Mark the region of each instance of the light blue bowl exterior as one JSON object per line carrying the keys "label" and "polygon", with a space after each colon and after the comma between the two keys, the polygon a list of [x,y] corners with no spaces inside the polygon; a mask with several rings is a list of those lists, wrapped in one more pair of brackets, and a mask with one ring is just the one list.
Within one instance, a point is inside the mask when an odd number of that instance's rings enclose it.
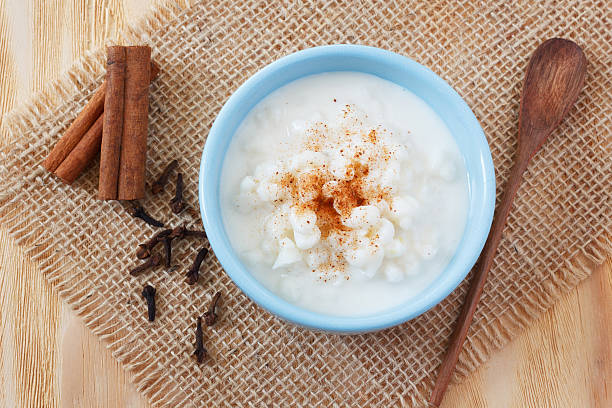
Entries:
{"label": "light blue bowl exterior", "polygon": [[[201,161],[199,179],[199,200],[203,221],[212,249],[230,277],[248,297],[273,314],[299,325],[314,329],[345,333],[375,331],[402,323],[423,313],[437,304],[456,288],[475,263],[488,235],[493,215],[495,200],[495,186],[494,169],[488,144],[477,119],[462,98],[444,81],[430,70],[406,57],[382,49],[355,45],[331,45],[307,49],[284,57],[262,69],[244,83],[228,100],[219,113],[209,133]],[[446,268],[432,284],[420,294],[399,306],[370,316],[358,317],[338,317],[312,312],[291,304],[267,289],[253,277],[234,252],[224,228],[219,198],[219,186],[224,157],[232,137],[247,114],[260,100],[279,87],[304,76],[331,71],[357,71],[372,74],[400,85],[423,99],[444,121],[458,144],[467,168],[470,200],[468,218],[463,237],[455,254]]]}

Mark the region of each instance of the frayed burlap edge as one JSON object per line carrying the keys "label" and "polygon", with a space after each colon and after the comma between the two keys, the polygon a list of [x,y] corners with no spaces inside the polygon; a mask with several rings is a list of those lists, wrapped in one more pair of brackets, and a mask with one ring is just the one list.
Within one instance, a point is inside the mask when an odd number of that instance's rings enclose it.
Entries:
{"label": "frayed burlap edge", "polygon": [[572,260],[567,260],[558,275],[550,274],[550,280],[531,294],[524,303],[512,305],[507,309],[502,317],[492,322],[481,331],[470,336],[472,342],[471,347],[467,347],[463,350],[454,380],[456,382],[473,371],[488,360],[492,353],[502,348],[507,344],[552,306],[563,295],[567,293],[592,274],[594,270],[601,266],[612,252],[612,243],[609,238],[598,242],[592,242],[587,250],[578,252]]}
{"label": "frayed burlap edge", "polygon": [[[0,217],[3,227],[23,250],[25,255],[35,263],[52,287],[94,334],[100,338],[105,346],[128,373],[130,379],[153,406],[186,406],[186,395],[175,380],[164,375],[164,368],[156,364],[153,356],[147,355],[146,350],[136,351],[125,343],[126,329],[115,323],[113,312],[104,302],[88,302],[87,288],[71,278],[70,270],[75,267],[49,246],[51,240],[45,232],[44,226],[23,218],[20,204],[20,180],[13,179],[14,183],[6,184],[0,193]],[[71,68],[23,104],[4,115],[0,129],[0,174],[10,179],[11,169],[5,167],[6,159],[19,150],[28,151],[28,129],[35,129],[53,114],[53,107],[62,99],[74,99],[83,104],[89,99],[103,78],[105,49],[101,48],[86,53],[73,64]],[[147,43],[148,34],[176,19],[197,1],[183,0],[168,4],[156,5],[137,23],[129,27],[115,39],[110,39],[105,43]],[[44,176],[45,172],[42,166],[32,170],[36,178]],[[99,80],[87,87],[93,71]]]}
{"label": "frayed burlap edge", "polygon": [[[126,330],[115,323],[113,311],[97,299],[88,301],[87,287],[74,280],[68,271],[75,267],[56,251],[49,247],[50,239],[45,237],[44,226],[30,221],[22,215],[20,203],[20,183],[16,181],[5,186],[0,195],[0,220],[3,226],[24,250],[25,255],[35,262],[54,289],[83,320],[86,326],[99,337],[127,372],[139,391],[155,406],[182,406],[188,403],[186,395],[175,380],[164,376],[162,367],[156,364],[153,357],[133,349],[125,341],[127,337]],[[509,306],[503,316],[476,333],[470,334],[470,345],[464,348],[454,380],[459,380],[487,361],[491,354],[512,340],[535,319],[552,306],[558,298],[592,274],[593,270],[602,264],[612,251],[612,237],[607,236],[596,242],[592,242],[587,250],[578,250],[567,260],[557,275],[551,274],[549,279],[540,287],[536,287],[524,304]],[[99,49],[88,53],[78,60],[68,71],[25,104],[8,113],[2,120],[0,157],[7,157],[17,151],[28,152],[28,129],[35,128],[53,114],[53,108],[60,99],[73,99],[87,101],[95,88],[92,84],[85,88],[93,71],[101,81],[103,74],[104,49]],[[145,43],[153,31],[170,23],[186,11],[195,1],[185,0],[171,5],[157,5],[144,19],[107,43]],[[429,397],[423,392],[425,385],[405,384],[414,391],[406,395],[412,405],[421,405]],[[0,175],[9,180],[11,169],[4,166],[5,160],[0,160]],[[45,170],[40,167],[33,170],[33,177],[42,177]]]}

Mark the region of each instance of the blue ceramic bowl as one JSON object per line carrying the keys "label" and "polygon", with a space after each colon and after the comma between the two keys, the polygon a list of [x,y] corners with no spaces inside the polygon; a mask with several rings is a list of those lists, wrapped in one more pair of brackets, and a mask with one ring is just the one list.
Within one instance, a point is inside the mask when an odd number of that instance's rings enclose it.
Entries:
{"label": "blue ceramic bowl", "polygon": [[[219,113],[209,133],[201,160],[199,180],[199,200],[203,221],[212,249],[227,273],[248,297],[275,315],[302,326],[328,331],[347,333],[373,331],[396,325],[418,316],[437,304],[458,286],[477,260],[489,232],[495,203],[495,188],[494,169],[488,144],[476,118],[462,98],[443,80],[427,68],[407,58],[391,52],[371,47],[352,45],[331,45],[304,50],[284,57],[262,69],[244,83],[228,100]],[[247,114],[260,100],[278,88],[301,77],[331,71],[357,71],[375,75],[398,84],[414,93],[423,100],[444,120],[460,149],[468,172],[469,198],[469,212],[464,234],[456,252],[447,267],[423,292],[394,308],[373,315],[361,317],[338,317],[312,312],[291,304],[266,288],[253,277],[232,248],[223,224],[219,195],[220,177],[224,158],[232,137]]]}

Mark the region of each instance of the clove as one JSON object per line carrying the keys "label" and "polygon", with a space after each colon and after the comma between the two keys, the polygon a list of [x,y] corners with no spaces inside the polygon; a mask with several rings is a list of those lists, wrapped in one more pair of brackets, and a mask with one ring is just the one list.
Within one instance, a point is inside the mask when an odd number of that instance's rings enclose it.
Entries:
{"label": "clove", "polygon": [[204,346],[203,341],[203,333],[202,328],[201,317],[198,315],[197,320],[195,336],[195,350],[193,354],[195,358],[198,363],[202,363],[207,355],[207,351]]}
{"label": "clove", "polygon": [[173,229],[166,229],[157,233],[147,241],[138,245],[136,252],[137,259],[144,259],[149,257],[156,246],[161,243],[163,244],[165,253],[165,266],[169,268],[171,263],[172,243],[174,239],[180,239],[189,237],[206,238],[206,234],[204,231],[196,230],[191,230],[181,226]]}
{"label": "clove", "polygon": [[183,200],[183,180],[182,173],[179,172],[177,176],[176,187],[175,197],[170,201],[171,210],[176,214],[178,214],[185,208],[185,204]]}
{"label": "clove", "polygon": [[165,250],[166,258],[165,265],[168,269],[171,264],[171,260],[172,244],[174,239],[180,239],[188,237],[192,237],[205,238],[207,234],[203,231],[195,230],[190,230],[185,227],[175,227],[163,240]]}
{"label": "clove", "polygon": [[207,312],[205,312],[203,316],[205,322],[207,326],[213,326],[217,320],[218,316],[216,313],[216,310],[217,304],[221,296],[221,292],[217,292],[214,296],[212,300],[209,308]]}
{"label": "clove", "polygon": [[175,227],[169,235],[169,238],[173,239],[176,238],[192,237],[203,238],[201,239],[206,238],[206,235],[205,231],[197,230],[190,230],[185,227],[181,226],[177,227]]}
{"label": "clove", "polygon": [[186,237],[194,237],[202,239],[207,238],[206,232],[202,230],[190,230],[185,228],[183,231],[183,236]]}
{"label": "clove", "polygon": [[128,208],[128,213],[132,216],[136,218],[140,218],[141,219],[148,224],[157,227],[163,227],[164,225],[163,223],[155,219],[148,214],[141,205],[135,204]]}
{"label": "clove", "polygon": [[147,270],[159,265],[161,261],[161,258],[159,254],[153,254],[152,256],[148,258],[145,262],[138,266],[137,266],[130,271],[130,274],[133,276],[139,275],[141,273]]}
{"label": "clove", "polygon": [[159,177],[151,186],[151,190],[153,194],[157,194],[161,192],[164,188],[169,178],[170,173],[178,166],[178,160],[172,160],[163,171]]}
{"label": "clove", "polygon": [[199,270],[202,263],[208,253],[208,249],[205,247],[200,249],[196,256],[193,264],[186,274],[186,281],[189,285],[193,285],[198,282],[199,276]]}
{"label": "clove", "polygon": [[165,267],[170,269],[171,263],[172,243],[172,239],[168,237],[165,237],[162,241],[164,247],[165,253]]}
{"label": "clove", "polygon": [[153,322],[155,318],[156,308],[155,303],[155,299],[156,289],[150,285],[146,284],[143,289],[142,296],[147,300],[148,320]]}
{"label": "clove", "polygon": [[139,245],[136,251],[136,255],[138,259],[142,259],[147,258],[151,255],[152,250],[166,237],[174,230],[171,229],[166,229],[157,233],[150,239],[144,243],[140,244]]}

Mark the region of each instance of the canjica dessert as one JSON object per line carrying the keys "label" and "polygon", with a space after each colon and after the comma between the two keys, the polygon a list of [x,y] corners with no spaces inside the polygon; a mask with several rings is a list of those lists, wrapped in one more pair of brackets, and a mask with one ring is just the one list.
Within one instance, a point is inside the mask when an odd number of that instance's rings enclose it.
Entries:
{"label": "canjica dessert", "polygon": [[400,304],[424,290],[441,273],[452,257],[461,239],[467,217],[468,195],[467,175],[461,154],[445,124],[424,101],[400,86],[375,76],[356,72],[335,72],[309,76],[287,84],[266,97],[250,111],[233,138],[224,161],[221,182],[221,205],[225,229],[233,247],[247,268],[268,288],[294,304],[310,310],[331,315],[350,316],[368,315]]}

